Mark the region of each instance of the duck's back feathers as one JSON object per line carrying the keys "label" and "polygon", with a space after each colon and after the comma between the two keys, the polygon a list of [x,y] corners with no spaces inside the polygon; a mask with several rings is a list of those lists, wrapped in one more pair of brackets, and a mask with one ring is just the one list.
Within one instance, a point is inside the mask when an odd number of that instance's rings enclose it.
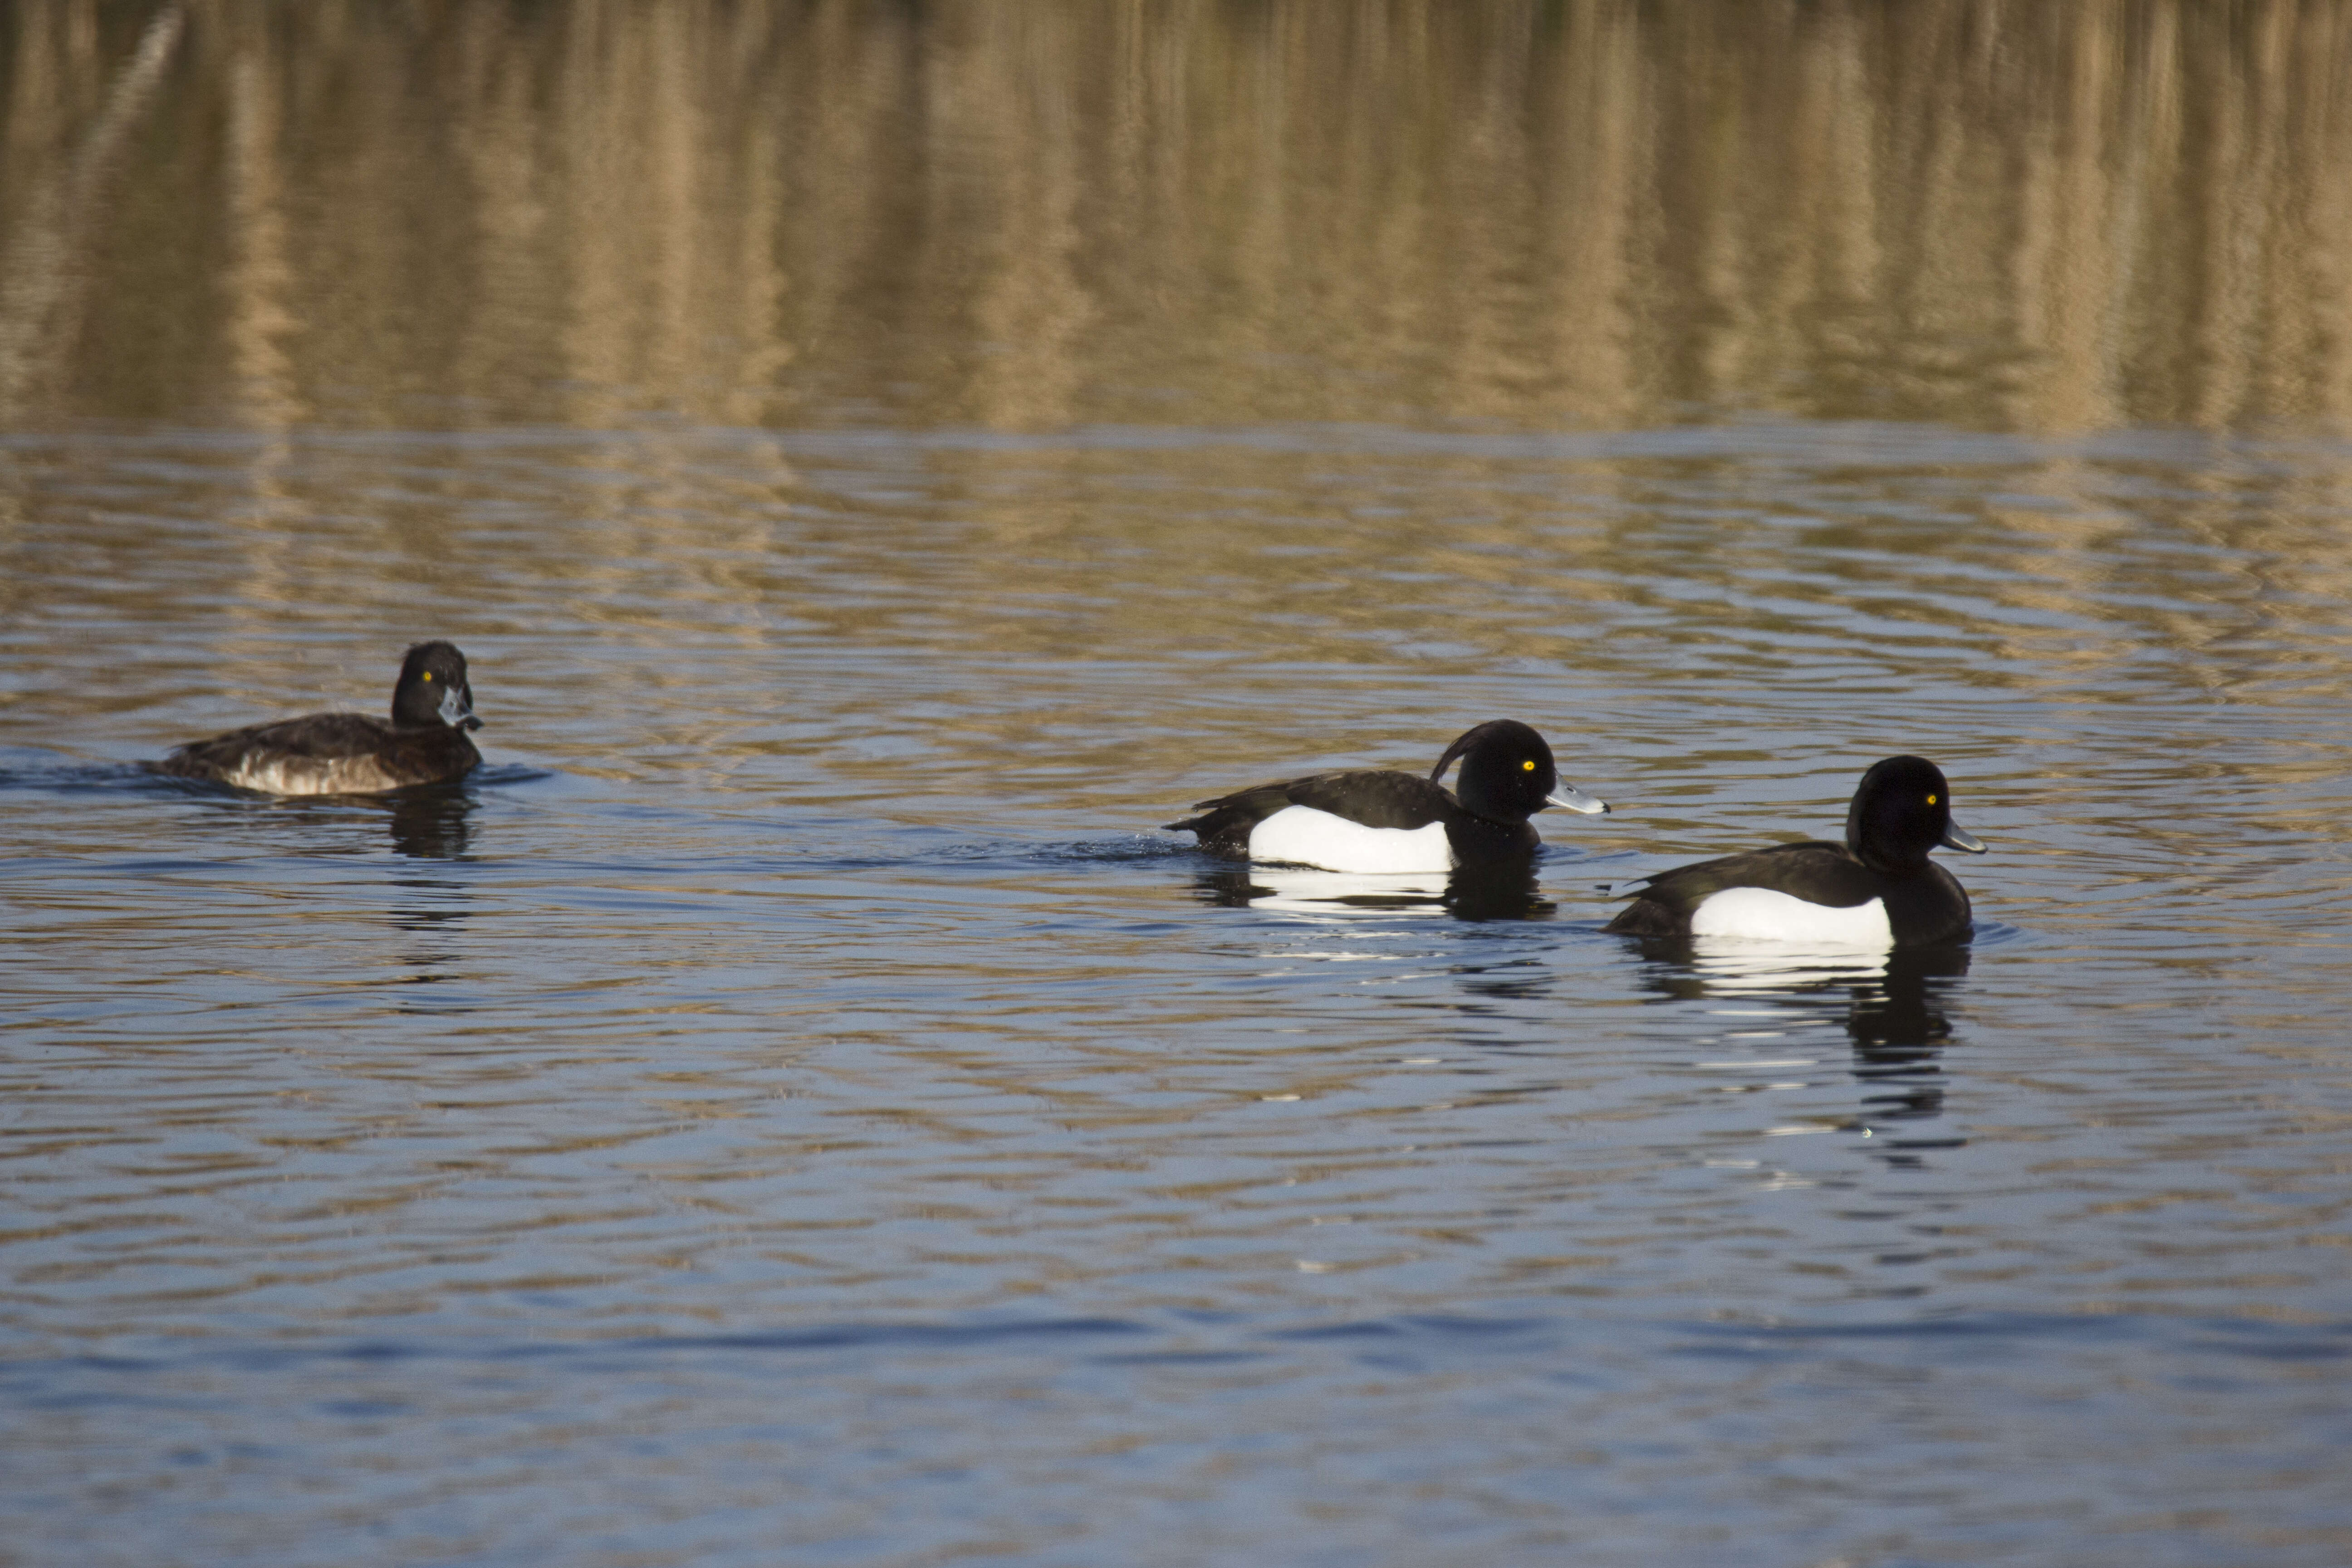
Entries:
{"label": "duck's back feathers", "polygon": [[1876,897],[1874,875],[1839,844],[1808,840],[1679,867],[1650,878],[1607,928],[1613,931],[1650,935],[1688,934],[1691,914],[1711,896],[1736,888],[1759,888],[1833,908],[1852,908]]}
{"label": "duck's back feathers", "polygon": [[1916,871],[1896,875],[1865,866],[1847,846],[1809,840],[1673,868],[1648,879],[1606,928],[1612,932],[1646,936],[1732,935],[1794,940],[1817,939],[1915,945],[1958,939],[1970,930],[1970,904],[1958,879],[1937,864],[1923,861]]}
{"label": "duck's back feathers", "polygon": [[1264,784],[1195,804],[1202,816],[1164,825],[1170,830],[1195,832],[1202,847],[1246,854],[1253,829],[1277,813],[1293,806],[1307,806],[1372,829],[1417,830],[1458,816],[1460,809],[1445,788],[1412,774],[1384,770],[1351,770]]}
{"label": "duck's back feathers", "polygon": [[152,766],[160,773],[278,795],[369,794],[459,778],[480,763],[480,754],[464,731],[452,726],[404,727],[363,714],[331,711],[247,727],[178,748]]}

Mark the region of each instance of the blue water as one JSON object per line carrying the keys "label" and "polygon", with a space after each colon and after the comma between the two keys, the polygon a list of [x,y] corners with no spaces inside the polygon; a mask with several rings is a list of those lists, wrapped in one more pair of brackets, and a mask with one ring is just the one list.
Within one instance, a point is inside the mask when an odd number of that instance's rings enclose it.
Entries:
{"label": "blue water", "polygon": [[[150,1563],[2339,1563],[2352,1552],[2343,1468],[2352,1344],[2346,780],[2345,447],[2144,431],[2065,443],[1916,426],[1778,423],[1561,438],[1364,426],[1080,430],[1067,437],[692,428],[457,434],[81,429],[9,440],[0,588],[0,1561]],[[1990,856],[1961,864],[1981,925],[1967,952],[1880,962],[1654,955],[1603,932],[1602,885],[1704,854],[1835,830],[1861,768],[1896,750],[1937,757]],[[1537,724],[1611,817],[1549,815],[1535,887],[1380,892],[1217,863],[1153,826],[1202,795],[1290,770],[1428,763],[1469,722],[1507,714]],[[404,643],[432,634],[468,652],[489,766],[465,785],[396,802],[268,802],[150,779],[136,763],[226,725],[325,706],[381,707]]]}

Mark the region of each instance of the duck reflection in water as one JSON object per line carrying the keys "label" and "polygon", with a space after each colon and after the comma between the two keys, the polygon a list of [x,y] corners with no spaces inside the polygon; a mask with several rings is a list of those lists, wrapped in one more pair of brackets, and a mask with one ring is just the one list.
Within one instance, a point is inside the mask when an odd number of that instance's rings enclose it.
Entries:
{"label": "duck reflection in water", "polygon": [[[420,866],[392,877],[397,900],[389,912],[392,925],[411,934],[400,956],[403,987],[430,987],[464,977],[458,966],[466,955],[459,941],[472,915],[468,886],[456,875],[431,872]],[[471,816],[477,802],[462,784],[410,789],[370,803],[385,808],[394,853],[413,861],[451,863],[466,859],[471,842]],[[472,1011],[471,1007],[444,996],[426,1001],[426,993],[404,989],[397,1007],[401,1013],[442,1015]]]}
{"label": "duck reflection in water", "polygon": [[[1971,950],[1964,944],[1842,953],[1782,951],[1769,943],[1660,938],[1640,943],[1648,970],[1643,985],[1655,995],[1680,1000],[1735,1000],[1788,1011],[1793,1023],[1842,1005],[1842,1021],[1853,1048],[1853,1074],[1866,1085],[1857,1126],[1918,1123],[1941,1116],[1945,1089],[1941,1056],[1953,1037],[1951,995],[1969,971]],[[1906,1136],[1888,1140],[1881,1155],[1895,1163],[1916,1163],[1919,1152],[1958,1146],[1965,1140]]]}
{"label": "duck reflection in water", "polygon": [[395,853],[413,859],[456,860],[466,857],[472,838],[469,819],[477,803],[464,786],[425,786],[379,798],[387,810],[391,845]]}
{"label": "duck reflection in water", "polygon": [[[373,795],[292,797],[264,801],[207,784],[172,783],[206,795],[222,809],[215,819],[216,834],[241,839],[265,839],[275,852],[320,861],[343,861],[373,851],[387,838],[394,858],[385,921],[403,936],[386,961],[399,972],[390,983],[404,987],[430,986],[458,978],[465,953],[457,941],[472,916],[470,886],[453,868],[469,856],[477,800],[465,784],[428,785]],[[398,1011],[444,1013],[470,1010],[441,1001],[426,1007],[404,991]],[[351,882],[338,871],[335,888],[347,889]]]}
{"label": "duck reflection in water", "polygon": [[[212,782],[141,775],[140,782],[217,809],[207,819],[215,837],[266,839],[277,847],[305,854],[337,855],[349,853],[374,837],[370,824],[383,822],[394,854],[415,859],[454,860],[465,858],[470,843],[469,818],[477,804],[470,787],[460,784],[430,784],[371,795],[283,796],[267,800]],[[299,845],[287,844],[288,828],[303,830]]]}
{"label": "duck reflection in water", "polygon": [[1546,920],[1556,912],[1556,906],[1540,894],[1533,855],[1440,873],[1368,873],[1339,872],[1260,862],[1245,867],[1204,871],[1196,878],[1195,890],[1203,902],[1215,906],[1326,914],[1424,912],[1441,911],[1465,921]]}

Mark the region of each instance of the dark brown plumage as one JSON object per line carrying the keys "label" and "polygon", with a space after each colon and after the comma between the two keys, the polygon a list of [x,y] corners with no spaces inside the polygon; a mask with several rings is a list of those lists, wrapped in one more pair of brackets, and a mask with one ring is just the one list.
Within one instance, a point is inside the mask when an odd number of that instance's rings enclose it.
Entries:
{"label": "dark brown plumage", "polygon": [[418,644],[408,650],[395,688],[390,721],[358,713],[327,712],[249,726],[177,748],[152,767],[155,772],[278,795],[371,794],[461,778],[482,761],[467,731],[482,724],[473,714],[467,663],[462,653],[446,641]]}

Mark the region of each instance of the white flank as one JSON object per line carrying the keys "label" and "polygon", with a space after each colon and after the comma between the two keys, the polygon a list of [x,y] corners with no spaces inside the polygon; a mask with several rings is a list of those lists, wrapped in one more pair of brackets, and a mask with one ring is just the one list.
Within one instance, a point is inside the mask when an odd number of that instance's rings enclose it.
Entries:
{"label": "white flank", "polygon": [[1258,823],[1248,842],[1253,859],[1279,861],[1338,871],[1382,873],[1447,872],[1453,868],[1454,858],[1444,824],[1436,823],[1413,830],[1370,827],[1319,810],[1293,805]]}
{"label": "white flank", "polygon": [[1816,904],[1778,891],[1759,888],[1738,888],[1723,890],[1706,898],[1691,914],[1692,935],[1816,944],[1848,949],[1885,949],[1892,946],[1892,932],[1882,899],[1845,909]]}
{"label": "white flank", "polygon": [[394,778],[372,757],[336,758],[247,758],[226,774],[225,782],[240,788],[280,795],[292,795],[377,793],[401,787],[400,781]]}

